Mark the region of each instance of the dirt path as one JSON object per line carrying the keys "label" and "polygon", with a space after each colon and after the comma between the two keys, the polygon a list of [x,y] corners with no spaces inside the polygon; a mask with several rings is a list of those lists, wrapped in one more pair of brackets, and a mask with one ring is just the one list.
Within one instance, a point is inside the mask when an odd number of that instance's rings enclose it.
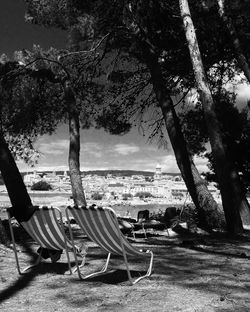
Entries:
{"label": "dirt path", "polygon": [[[223,240],[219,242],[208,237],[187,239],[182,237],[173,239],[161,236],[148,238],[147,240],[137,239],[137,246],[150,249],[155,253],[154,271],[151,277],[143,280],[133,286],[128,285],[127,278],[122,261],[118,259],[112,260],[115,270],[101,277],[86,281],[79,281],[77,275],[70,276],[64,274],[67,270],[66,260],[63,256],[58,264],[45,264],[23,276],[18,275],[15,266],[14,254],[11,250],[0,246],[0,308],[2,312],[30,311],[34,312],[71,311],[106,311],[110,312],[123,311],[165,311],[169,312],[182,311],[189,312],[193,311],[206,312],[215,311],[222,312],[235,311],[243,312],[250,311],[250,238],[240,242],[233,240]],[[101,266],[104,260],[104,255],[97,246],[90,244],[89,252],[85,269],[86,273],[94,270]],[[131,261],[132,274],[138,276],[138,271],[145,270],[144,262]],[[21,263],[26,263],[32,257],[23,252],[19,252]],[[32,245],[27,244],[27,249]]]}

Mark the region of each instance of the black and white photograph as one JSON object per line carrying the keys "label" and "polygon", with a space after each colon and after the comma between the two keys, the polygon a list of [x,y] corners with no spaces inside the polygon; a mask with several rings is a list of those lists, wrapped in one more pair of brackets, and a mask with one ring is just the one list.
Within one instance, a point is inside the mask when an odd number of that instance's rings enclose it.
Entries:
{"label": "black and white photograph", "polygon": [[8,312],[250,312],[250,0],[0,0],[0,311]]}

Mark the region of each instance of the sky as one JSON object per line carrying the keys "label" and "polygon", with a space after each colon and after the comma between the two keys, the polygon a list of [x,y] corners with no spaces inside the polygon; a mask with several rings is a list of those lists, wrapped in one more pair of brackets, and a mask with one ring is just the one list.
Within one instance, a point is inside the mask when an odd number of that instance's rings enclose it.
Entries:
{"label": "sky", "polygon": [[[142,136],[135,127],[131,132],[123,136],[114,136],[107,133],[102,130],[90,129],[81,131],[81,155],[80,157],[81,169],[85,171],[90,170],[113,169],[121,170],[122,169],[150,171],[154,171],[158,163],[161,167],[163,172],[172,173],[179,173],[170,143],[168,145],[166,149],[159,149],[156,143],[152,144],[147,143],[147,138]],[[23,0],[0,0],[0,55],[5,52],[10,58],[15,50],[27,49],[31,49],[34,44],[38,44],[45,49],[52,46],[58,48],[64,48],[66,44],[66,32],[57,29],[45,28],[38,26],[29,24],[24,22],[25,6]],[[67,125],[61,125],[52,136],[46,135],[39,138],[34,146],[42,153],[38,163],[35,168],[37,171],[44,170],[68,170],[68,153],[69,137]],[[240,85],[237,90],[238,94],[238,100],[241,107],[245,105],[250,98],[250,87],[247,85]],[[195,163],[200,172],[207,171],[206,160],[196,157]],[[17,165],[21,171],[27,171],[34,170],[18,160]]]}

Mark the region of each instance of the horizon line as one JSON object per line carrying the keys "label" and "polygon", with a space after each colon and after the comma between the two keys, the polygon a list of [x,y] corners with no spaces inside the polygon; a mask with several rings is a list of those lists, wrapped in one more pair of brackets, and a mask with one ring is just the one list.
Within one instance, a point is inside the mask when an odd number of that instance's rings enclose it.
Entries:
{"label": "horizon line", "polygon": [[[84,172],[99,171],[122,171],[139,172],[147,172],[154,173],[155,171],[156,170],[152,170],[132,169],[82,169],[84,170],[80,170],[80,172]],[[69,169],[44,169],[40,168],[42,169],[34,169],[24,170],[20,170],[21,173],[28,173],[36,171],[37,172],[52,172],[65,171],[69,172]],[[171,174],[181,175],[181,173],[179,172],[168,172],[162,171],[162,173]]]}

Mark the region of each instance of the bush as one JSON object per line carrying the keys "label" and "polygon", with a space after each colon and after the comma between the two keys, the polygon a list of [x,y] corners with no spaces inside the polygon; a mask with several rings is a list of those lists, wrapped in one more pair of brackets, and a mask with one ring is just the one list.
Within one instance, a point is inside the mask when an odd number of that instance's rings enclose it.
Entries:
{"label": "bush", "polygon": [[35,183],[31,186],[31,190],[42,191],[47,191],[52,189],[52,186],[48,183],[45,181],[40,181],[36,183]]}
{"label": "bush", "polygon": [[135,197],[139,197],[141,199],[146,198],[153,197],[153,195],[151,193],[147,192],[139,192],[135,194]]}
{"label": "bush", "polygon": [[95,200],[102,200],[103,196],[103,195],[97,192],[95,194],[94,192],[91,196],[92,199]]}
{"label": "bush", "polygon": [[132,194],[128,193],[124,193],[126,194],[122,194],[122,199],[125,200],[131,199],[133,197]]}
{"label": "bush", "polygon": [[[199,219],[199,215],[197,209],[194,205],[190,204],[185,207],[184,208],[182,212],[181,217],[182,222],[187,222],[188,228],[196,226],[203,228],[203,221]],[[206,216],[209,226],[213,229],[225,230],[226,228],[226,224],[224,214],[222,207],[217,207],[219,208],[217,212],[212,214],[211,213]]]}

